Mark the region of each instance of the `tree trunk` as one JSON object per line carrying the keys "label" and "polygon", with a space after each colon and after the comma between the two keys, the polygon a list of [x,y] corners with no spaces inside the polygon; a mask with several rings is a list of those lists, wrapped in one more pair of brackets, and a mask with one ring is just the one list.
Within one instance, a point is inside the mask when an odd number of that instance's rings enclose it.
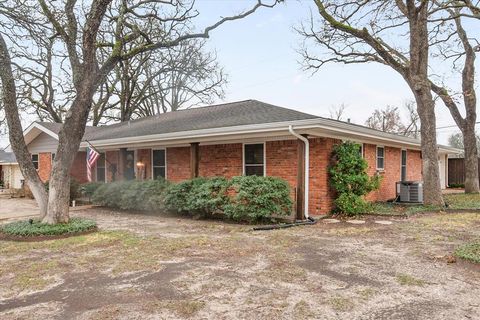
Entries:
{"label": "tree trunk", "polygon": [[434,108],[435,105],[429,90],[428,92],[417,92],[416,96],[417,108],[419,116],[421,120],[421,142],[423,171],[422,171],[424,187],[424,203],[428,205],[444,206],[444,202],[441,191],[438,158],[438,153],[436,135],[436,122]]}
{"label": "tree trunk", "polygon": [[476,138],[475,127],[470,125],[465,125],[462,131],[463,135],[464,147],[465,175],[465,193],[479,193],[479,179],[478,156],[477,143]]}
{"label": "tree trunk", "polygon": [[7,46],[1,34],[0,35],[0,77],[2,85],[2,100],[6,116],[7,123],[9,128],[9,140],[12,148],[16,156],[17,161],[28,186],[32,192],[39,206],[41,220],[47,213],[47,194],[44,186],[34,166],[29,152],[24,139],[22,126],[20,120],[16,98],[16,90],[15,83],[11,66],[11,61]]}
{"label": "tree trunk", "polygon": [[444,206],[444,202],[441,191],[438,160],[438,151],[436,133],[435,101],[433,100],[431,83],[428,78],[429,42],[429,35],[427,26],[428,12],[428,2],[422,2],[419,7],[415,7],[415,0],[407,1],[407,13],[409,17],[410,43],[410,63],[408,71],[404,76],[410,87],[415,97],[417,104],[417,110],[420,118],[421,126],[421,141],[424,188],[424,203],[428,205]]}

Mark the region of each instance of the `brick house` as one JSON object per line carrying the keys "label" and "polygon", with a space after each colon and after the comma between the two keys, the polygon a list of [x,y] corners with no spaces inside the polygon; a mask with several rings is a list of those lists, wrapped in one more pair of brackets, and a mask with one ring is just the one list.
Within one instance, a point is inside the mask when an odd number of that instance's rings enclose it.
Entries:
{"label": "brick house", "polygon": [[[393,199],[396,194],[396,182],[402,180],[422,180],[422,163],[419,140],[382,132],[358,125],[324,118],[252,100],[242,101],[172,112],[127,122],[99,127],[87,127],[81,146],[71,170],[71,175],[80,182],[87,182],[86,171],[86,147],[90,144],[102,153],[96,165],[93,176],[95,181],[108,182],[125,179],[149,179],[160,177],[175,182],[199,176],[222,176],[229,177],[253,174],[279,177],[286,180],[292,188],[292,197],[296,199],[298,215],[305,210],[305,190],[308,190],[308,204],[306,208],[310,214],[321,214],[331,211],[333,196],[328,183],[328,168],[333,146],[343,140],[357,141],[362,147],[362,155],[369,164],[368,174],[379,174],[384,177],[379,190],[368,195],[369,200],[383,201]],[[42,181],[48,181],[57,146],[60,124],[35,122],[25,130],[25,139]],[[442,188],[446,188],[447,155],[458,150],[439,145],[439,161]],[[308,160],[306,154],[306,144],[308,145]],[[307,160],[310,166],[304,168]]]}

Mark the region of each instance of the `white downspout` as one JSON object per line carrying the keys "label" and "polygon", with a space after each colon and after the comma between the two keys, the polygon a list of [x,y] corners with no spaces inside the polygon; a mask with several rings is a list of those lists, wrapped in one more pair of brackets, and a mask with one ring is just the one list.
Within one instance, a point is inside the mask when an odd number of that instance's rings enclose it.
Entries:
{"label": "white downspout", "polygon": [[294,136],[303,141],[305,145],[305,172],[304,174],[305,176],[304,181],[305,179],[304,194],[304,215],[307,220],[309,219],[309,143],[308,139],[301,135],[295,132],[292,125],[289,125],[289,132]]}

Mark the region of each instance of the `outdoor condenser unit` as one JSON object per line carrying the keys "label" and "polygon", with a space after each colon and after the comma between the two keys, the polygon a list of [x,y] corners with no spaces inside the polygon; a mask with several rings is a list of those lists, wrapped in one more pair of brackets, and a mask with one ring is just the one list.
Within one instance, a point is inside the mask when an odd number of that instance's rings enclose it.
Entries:
{"label": "outdoor condenser unit", "polygon": [[423,181],[400,181],[396,183],[397,197],[397,201],[402,202],[423,203]]}

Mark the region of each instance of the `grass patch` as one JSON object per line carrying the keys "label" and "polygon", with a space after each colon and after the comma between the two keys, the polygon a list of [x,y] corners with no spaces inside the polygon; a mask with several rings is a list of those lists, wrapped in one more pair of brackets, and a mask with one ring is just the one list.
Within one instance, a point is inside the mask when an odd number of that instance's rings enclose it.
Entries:
{"label": "grass patch", "polygon": [[479,209],[480,207],[480,194],[471,194],[459,193],[457,194],[450,194],[444,195],[444,199],[445,201],[448,205],[450,209]]}
{"label": "grass patch", "polygon": [[348,298],[346,298],[341,296],[337,296],[330,299],[329,302],[333,309],[337,311],[344,312],[351,310],[354,306],[353,302]]}
{"label": "grass patch", "polygon": [[419,279],[407,274],[398,274],[396,277],[397,282],[401,285],[408,286],[423,286],[425,285],[425,281],[421,279]]}
{"label": "grass patch", "polygon": [[373,210],[370,214],[376,215],[395,216],[409,216],[424,212],[441,211],[443,207],[415,204],[411,204],[389,203],[381,202],[372,204]]}
{"label": "grass patch", "polygon": [[478,241],[466,244],[460,247],[455,250],[455,255],[460,258],[466,260],[476,263],[480,263],[480,240]]}
{"label": "grass patch", "polygon": [[0,231],[7,235],[22,237],[49,236],[55,236],[75,233],[79,233],[94,230],[97,226],[95,221],[87,219],[76,218],[72,218],[67,224],[46,224],[36,220],[22,221],[18,221],[6,224],[1,227]]}
{"label": "grass patch", "polygon": [[[409,216],[424,212],[439,212],[444,210],[446,208],[435,206],[416,204],[409,204],[380,202],[372,204],[373,211],[369,214],[391,216]],[[445,202],[448,206],[448,209],[458,210],[479,209],[480,207],[480,194],[471,194],[459,193],[457,194],[448,194],[444,195]]]}

